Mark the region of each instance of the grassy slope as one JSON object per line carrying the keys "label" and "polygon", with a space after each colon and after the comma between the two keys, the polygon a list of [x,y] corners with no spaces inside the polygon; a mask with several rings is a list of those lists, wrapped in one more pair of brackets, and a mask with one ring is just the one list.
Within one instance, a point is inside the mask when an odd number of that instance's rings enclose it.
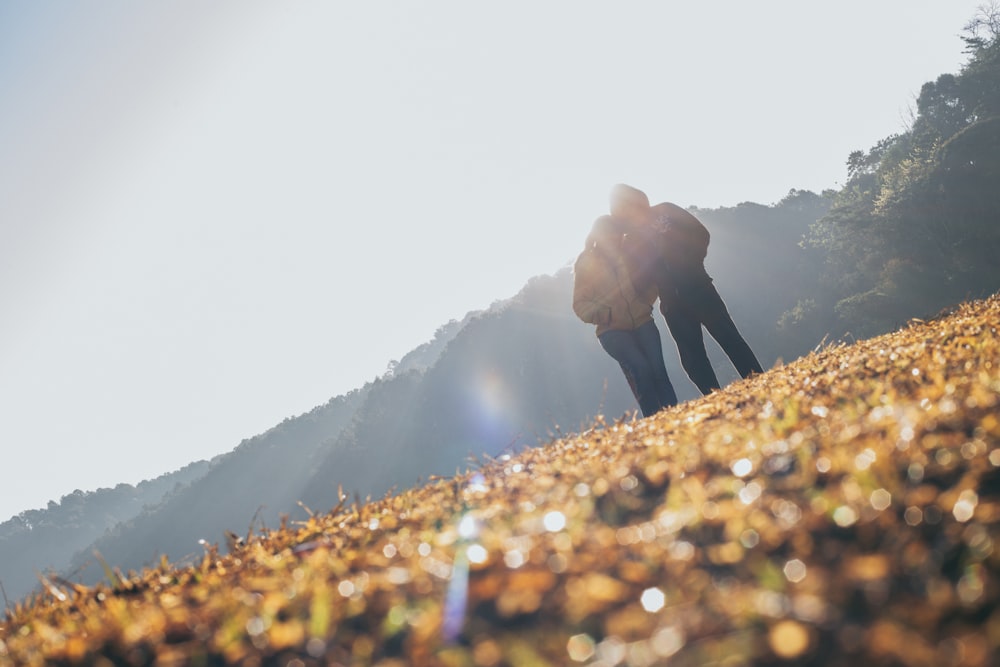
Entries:
{"label": "grassy slope", "polygon": [[700,665],[783,664],[868,665],[988,665],[1000,663],[1000,343],[1000,297],[964,306],[951,316],[850,346],[833,347],[646,420],[608,424],[484,466],[476,472],[358,507],[347,507],[254,540],[230,556],[207,553],[199,567],[148,571],[90,590],[53,582],[49,596],[11,612],[0,629],[0,664],[165,664]]}

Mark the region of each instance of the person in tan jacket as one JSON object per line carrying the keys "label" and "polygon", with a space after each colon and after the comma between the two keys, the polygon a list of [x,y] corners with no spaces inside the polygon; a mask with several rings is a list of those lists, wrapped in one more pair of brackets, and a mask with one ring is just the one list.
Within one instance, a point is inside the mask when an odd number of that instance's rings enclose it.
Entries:
{"label": "person in tan jacket", "polygon": [[678,403],[664,363],[660,335],[652,316],[652,307],[657,298],[656,284],[651,281],[637,282],[627,260],[632,245],[637,240],[628,238],[609,215],[596,219],[585,245],[574,266],[573,310],[582,321],[596,326],[596,334],[603,349],[618,362],[644,417],[663,409]]}

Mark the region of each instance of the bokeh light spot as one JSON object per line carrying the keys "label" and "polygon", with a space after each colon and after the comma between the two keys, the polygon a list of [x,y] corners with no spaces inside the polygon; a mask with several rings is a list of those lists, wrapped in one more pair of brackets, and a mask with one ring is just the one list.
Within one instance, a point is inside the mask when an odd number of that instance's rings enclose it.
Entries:
{"label": "bokeh light spot", "polygon": [[658,588],[653,587],[645,590],[642,594],[640,600],[643,607],[647,612],[654,613],[660,611],[665,605],[666,598],[664,592]]}

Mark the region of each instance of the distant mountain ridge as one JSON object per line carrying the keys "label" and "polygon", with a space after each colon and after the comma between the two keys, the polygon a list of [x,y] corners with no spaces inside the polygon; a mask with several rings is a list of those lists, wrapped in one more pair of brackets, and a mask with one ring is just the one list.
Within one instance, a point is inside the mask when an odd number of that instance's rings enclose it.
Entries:
{"label": "distant mountain ridge", "polygon": [[[96,565],[95,548],[128,534],[135,548],[120,551],[115,546],[110,549],[124,563],[146,564],[154,561],[163,551],[143,548],[145,535],[156,535],[151,545],[170,538],[171,529],[163,523],[176,513],[189,513],[190,519],[184,521],[183,548],[169,551],[179,557],[201,547],[189,538],[196,533],[213,542],[219,541],[222,530],[256,529],[276,525],[281,514],[303,512],[297,506],[308,465],[289,466],[289,461],[307,462],[321,454],[316,451],[332,444],[367,394],[367,385],[296,417],[288,418],[266,432],[241,442],[233,451],[138,484],[135,488],[125,484],[90,492],[76,491],[42,509],[26,510],[0,524],[0,583],[9,601],[16,600],[39,585],[37,574],[59,572],[73,578],[76,568],[85,567],[91,574],[104,571]],[[422,344],[391,365],[384,378],[406,371],[419,371],[434,363],[447,343],[475,313],[471,313],[461,321],[453,321],[439,327],[432,340]],[[210,490],[235,486],[261,489],[254,506],[241,502],[225,503]],[[284,475],[281,485],[270,484],[276,474]]]}
{"label": "distant mountain ridge", "polygon": [[86,547],[107,530],[161,503],[207,473],[212,464],[207,461],[197,461],[178,470],[135,485],[120,484],[112,489],[104,488],[89,492],[77,490],[61,498],[60,502],[50,501],[46,509],[27,510],[0,524],[0,582],[8,599],[18,599],[38,584],[36,573],[66,570],[74,553]]}
{"label": "distant mountain ridge", "polygon": [[[20,563],[20,570],[4,565],[0,577],[10,597],[17,598],[38,584],[33,569],[52,567],[71,579],[93,584],[105,575],[94,553],[95,549],[108,564],[127,570],[154,564],[162,554],[175,561],[201,553],[201,542],[217,543],[279,524],[283,516],[303,520],[309,511],[327,511],[339,502],[338,492],[376,497],[391,490],[406,488],[431,475],[450,475],[475,459],[542,443],[558,434],[586,426],[597,414],[620,415],[636,408],[617,364],[600,347],[591,327],[580,322],[571,310],[572,273],[568,266],[552,275],[535,277],[515,296],[440,327],[434,338],[391,364],[383,377],[247,440],[185,480],[183,487],[136,514],[119,517],[117,524],[96,526],[89,539],[65,545],[64,563]],[[792,279],[807,259],[798,243],[805,230],[829,208],[827,198],[804,191],[793,191],[778,205],[743,204],[729,209],[694,209],[713,233],[708,266],[737,321],[767,367],[778,357],[792,358],[811,348],[816,342],[783,340],[774,321],[799,298]],[[682,401],[697,396],[682,370],[662,320],[657,313],[668,369]],[[723,383],[736,375],[711,341],[708,349]],[[24,543],[14,538],[8,548],[20,549]]]}

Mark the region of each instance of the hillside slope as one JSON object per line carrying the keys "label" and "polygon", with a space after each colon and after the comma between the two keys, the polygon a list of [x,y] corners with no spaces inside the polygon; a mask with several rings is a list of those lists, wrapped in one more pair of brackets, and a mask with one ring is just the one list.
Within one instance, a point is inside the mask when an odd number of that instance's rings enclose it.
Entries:
{"label": "hillside slope", "polygon": [[347,506],[257,539],[228,557],[209,549],[198,566],[144,571],[92,589],[51,582],[46,597],[9,612],[0,630],[0,665],[95,664],[103,657],[115,664],[201,664],[654,665],[658,664],[993,665],[1000,657],[1000,448],[1000,296],[961,306],[952,315],[848,346],[833,347],[642,421],[609,424],[483,465],[480,470],[361,506]]}

